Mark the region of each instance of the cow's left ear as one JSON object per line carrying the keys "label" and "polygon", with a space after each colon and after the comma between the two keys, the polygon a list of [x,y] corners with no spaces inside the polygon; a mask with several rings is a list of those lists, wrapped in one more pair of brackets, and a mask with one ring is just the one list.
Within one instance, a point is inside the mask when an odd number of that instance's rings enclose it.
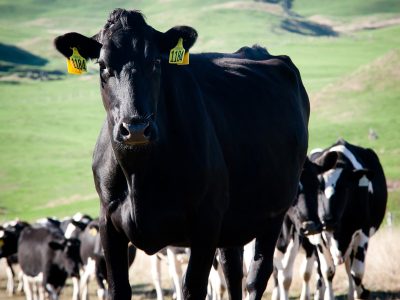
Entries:
{"label": "cow's left ear", "polygon": [[162,53],[169,53],[170,50],[176,46],[181,37],[183,41],[183,48],[187,51],[193,46],[196,41],[198,36],[197,32],[194,28],[187,26],[176,26],[163,33],[157,31],[157,37],[159,48]]}
{"label": "cow's left ear", "polygon": [[367,169],[355,169],[357,170],[353,170],[352,175],[353,179],[357,181],[361,179],[364,175],[370,180],[372,179],[374,174],[373,173],[371,170]]}
{"label": "cow's left ear", "polygon": [[73,53],[72,48],[77,48],[80,55],[86,59],[94,59],[98,58],[101,50],[102,44],[98,42],[94,39],[85,36],[75,32],[71,32],[57,37],[54,41],[54,45],[57,50],[67,58],[69,58]]}

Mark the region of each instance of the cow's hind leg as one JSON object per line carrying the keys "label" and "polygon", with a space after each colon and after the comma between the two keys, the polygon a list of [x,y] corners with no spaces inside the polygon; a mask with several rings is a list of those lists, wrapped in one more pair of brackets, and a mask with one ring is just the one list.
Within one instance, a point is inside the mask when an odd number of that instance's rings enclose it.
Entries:
{"label": "cow's hind leg", "polygon": [[264,230],[262,235],[256,238],[255,253],[250,266],[250,269],[247,280],[247,288],[250,300],[257,300],[261,299],[267,285],[268,280],[273,270],[273,256],[277,239],[281,230],[283,219],[283,215],[282,215],[271,220]]}
{"label": "cow's hind leg", "polygon": [[243,267],[243,251],[241,247],[234,247],[232,248],[220,248],[219,252],[220,254],[220,261],[225,277],[227,287],[231,300],[242,299],[242,289]]}
{"label": "cow's hind leg", "polygon": [[353,239],[353,246],[350,255],[346,260],[346,269],[349,279],[349,286],[348,299],[368,299],[370,293],[362,284],[362,280],[364,275],[365,269],[365,259],[368,246],[369,237],[362,232],[358,232]]}

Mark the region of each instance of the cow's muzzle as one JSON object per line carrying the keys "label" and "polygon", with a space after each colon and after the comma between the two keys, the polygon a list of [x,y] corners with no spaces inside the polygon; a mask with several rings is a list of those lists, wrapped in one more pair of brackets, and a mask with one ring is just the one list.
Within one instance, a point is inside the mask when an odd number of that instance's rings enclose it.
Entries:
{"label": "cow's muzzle", "polygon": [[144,145],[149,143],[152,136],[152,129],[153,125],[151,120],[132,119],[130,122],[121,122],[119,126],[117,136],[117,140],[127,145],[133,146],[138,145]]}
{"label": "cow's muzzle", "polygon": [[320,233],[322,230],[322,224],[319,222],[309,221],[305,221],[307,222],[302,222],[301,227],[301,232],[305,235],[311,235]]}

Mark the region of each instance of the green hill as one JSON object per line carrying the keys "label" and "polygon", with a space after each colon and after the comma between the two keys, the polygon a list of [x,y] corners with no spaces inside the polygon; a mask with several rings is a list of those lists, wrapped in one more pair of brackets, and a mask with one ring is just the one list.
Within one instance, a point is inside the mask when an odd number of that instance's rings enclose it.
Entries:
{"label": "green hill", "polygon": [[[400,16],[400,5],[394,0],[384,2],[376,0],[337,1],[295,0],[291,16],[287,16],[279,5],[253,1],[220,1],[214,0],[170,1],[100,1],[23,0],[17,1],[5,0],[0,3],[0,42],[46,62],[35,66],[37,72],[66,72],[65,60],[53,48],[52,41],[57,35],[70,31],[77,31],[88,35],[95,34],[105,22],[110,11],[116,7],[141,9],[147,17],[148,23],[162,31],[178,24],[191,25],[199,31],[199,38],[192,52],[211,51],[234,51],[244,45],[260,44],[267,47],[272,54],[289,54],[299,67],[312,102],[312,116],[310,124],[310,147],[327,147],[340,137],[375,149],[381,157],[387,176],[393,184],[400,181],[399,94],[399,64],[400,26],[396,23]],[[65,75],[63,80],[42,80],[21,79],[20,73],[32,69],[27,62],[15,57],[6,59],[0,47],[0,205],[0,221],[17,217],[31,219],[48,215],[64,216],[80,210],[96,215],[99,204],[95,193],[91,172],[91,154],[104,114],[100,98],[95,65],[89,64],[89,74],[81,77]],[[399,212],[400,193],[396,189],[390,193],[390,209]],[[318,34],[320,28],[330,28],[336,35]],[[371,130],[377,133],[378,139],[371,140],[368,136]],[[307,26],[314,26],[312,33]]]}

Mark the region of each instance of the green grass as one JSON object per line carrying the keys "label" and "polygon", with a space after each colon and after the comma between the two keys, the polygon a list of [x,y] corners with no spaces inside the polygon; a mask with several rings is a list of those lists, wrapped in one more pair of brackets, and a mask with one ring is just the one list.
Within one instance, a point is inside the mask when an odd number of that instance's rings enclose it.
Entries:
{"label": "green grass", "polygon": [[[57,35],[70,31],[77,31],[90,36],[94,34],[103,26],[110,11],[115,7],[136,8],[143,11],[149,24],[162,31],[179,24],[191,25],[199,31],[199,39],[191,52],[214,51],[232,52],[244,45],[260,44],[267,47],[272,54],[289,54],[301,71],[304,82],[313,102],[313,107],[310,125],[310,147],[327,147],[339,137],[344,137],[350,142],[370,147],[376,150],[382,161],[389,180],[400,180],[400,167],[399,105],[400,85],[397,79],[386,77],[387,69],[368,69],[372,62],[400,46],[400,26],[340,35],[336,37],[310,37],[286,32],[279,26],[284,17],[263,11],[221,7],[219,4],[230,1],[207,0],[177,1],[102,1],[21,0],[17,1],[5,0],[0,3],[0,43],[13,45],[50,61],[47,65],[38,69],[66,71],[65,59],[54,50],[52,42]],[[18,84],[0,82],[0,221],[17,217],[30,220],[47,215],[63,216],[79,210],[97,215],[99,203],[95,193],[91,171],[91,155],[98,132],[105,114],[100,99],[97,76],[76,77],[69,75],[66,80],[46,82],[30,82],[17,80]],[[386,17],[400,14],[400,4],[393,0],[382,1],[374,0],[337,1],[295,0],[294,10],[304,15],[322,14],[346,22],[365,17]],[[343,80],[365,80],[370,83],[359,91],[347,90],[343,87]],[[399,192],[392,192],[389,207],[400,217]],[[372,80],[365,76],[369,72],[381,72],[381,77],[374,80],[378,83],[384,82],[385,89],[377,88]],[[380,139],[373,141],[368,139],[369,127],[377,131]],[[396,65],[400,67],[400,60],[386,62],[384,66]],[[90,64],[90,73],[95,74],[96,66]],[[0,62],[5,59],[0,49]],[[316,101],[316,95],[323,95],[321,100]],[[18,65],[17,68],[24,69],[26,65]]]}

